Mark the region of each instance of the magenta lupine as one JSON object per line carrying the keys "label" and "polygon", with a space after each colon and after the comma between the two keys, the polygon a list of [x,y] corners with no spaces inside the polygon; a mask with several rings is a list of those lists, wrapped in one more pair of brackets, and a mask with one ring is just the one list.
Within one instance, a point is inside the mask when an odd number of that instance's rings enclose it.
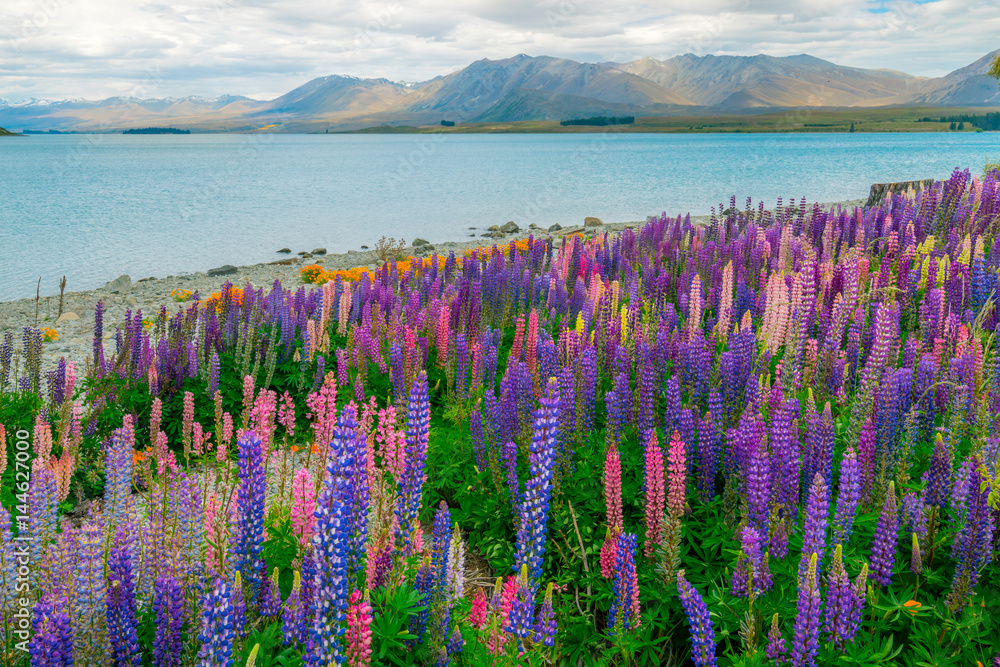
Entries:
{"label": "magenta lupine", "polygon": [[664,468],[663,455],[658,443],[655,431],[651,431],[647,439],[645,453],[645,506],[646,526],[645,545],[644,550],[646,557],[650,557],[660,543],[663,523],[665,498],[664,483]]}
{"label": "magenta lupine", "polygon": [[897,503],[893,481],[889,481],[883,508],[875,532],[872,549],[870,580],[881,586],[887,586],[890,581],[896,557],[898,541],[899,518],[897,508]]}
{"label": "magenta lupine", "polygon": [[694,587],[686,580],[684,570],[679,570],[676,575],[677,585],[682,607],[688,622],[692,641],[691,659],[697,667],[713,667],[717,665],[714,629],[708,609],[702,597]]}
{"label": "magenta lupine", "polygon": [[821,608],[821,600],[817,572],[817,557],[814,553],[810,555],[804,575],[799,578],[797,612],[794,636],[791,652],[791,664],[796,667],[815,667],[819,646],[819,635]]}
{"label": "magenta lupine", "polygon": [[607,525],[611,528],[621,531],[623,526],[623,519],[621,489],[621,469],[619,455],[616,447],[609,447],[606,452],[604,475],[604,490],[607,519]]}
{"label": "magenta lupine", "polygon": [[674,430],[668,450],[668,484],[667,505],[669,514],[678,517],[684,512],[686,501],[686,458],[685,445],[680,439],[679,433]]}
{"label": "magenta lupine", "polygon": [[372,608],[369,602],[367,594],[362,594],[360,590],[355,589],[351,594],[348,602],[347,619],[347,639],[346,662],[349,667],[363,667],[371,663],[372,649]]}
{"label": "magenta lupine", "polygon": [[295,407],[294,402],[290,394],[287,391],[282,394],[278,409],[278,421],[284,428],[286,432],[286,436],[290,438],[294,437],[295,427]]}
{"label": "magenta lupine", "polygon": [[471,605],[469,616],[469,622],[476,629],[481,630],[485,627],[487,619],[488,604],[483,590],[479,588],[473,598]]}
{"label": "magenta lupine", "polygon": [[315,486],[312,475],[307,468],[302,468],[295,473],[292,484],[293,502],[290,516],[293,528],[301,546],[305,547],[311,542],[315,520]]}

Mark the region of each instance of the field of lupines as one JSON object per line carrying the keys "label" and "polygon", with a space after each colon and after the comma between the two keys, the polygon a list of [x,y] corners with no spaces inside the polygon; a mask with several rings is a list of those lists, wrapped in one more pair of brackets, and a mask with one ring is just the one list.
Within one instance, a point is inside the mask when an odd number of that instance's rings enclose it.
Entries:
{"label": "field of lupines", "polygon": [[232,287],[174,312],[132,313],[106,344],[101,307],[96,310],[93,353],[85,367],[40,368],[41,331],[29,330],[0,346],[0,446],[4,446],[0,519],[0,599],[3,665],[225,666],[428,665],[1000,665],[1000,485],[1000,358],[995,347],[1000,172],[980,181],[958,170],[950,179],[914,196],[896,195],[879,208],[825,211],[805,204],[737,209],[735,200],[706,227],[663,216],[615,236],[572,236],[556,250],[548,239],[384,266],[376,274],[304,275],[319,287]]}

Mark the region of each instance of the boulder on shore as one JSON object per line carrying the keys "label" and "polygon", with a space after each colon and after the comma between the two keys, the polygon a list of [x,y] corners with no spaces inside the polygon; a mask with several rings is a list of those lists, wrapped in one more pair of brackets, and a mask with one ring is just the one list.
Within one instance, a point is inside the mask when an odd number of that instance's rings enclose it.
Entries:
{"label": "boulder on shore", "polygon": [[509,221],[500,228],[500,231],[506,234],[517,233],[521,229],[513,221]]}
{"label": "boulder on shore", "polygon": [[292,252],[290,248],[286,247],[276,251],[277,253],[284,254],[289,254]]}
{"label": "boulder on shore", "polygon": [[549,232],[554,232],[559,231],[563,228],[560,224],[557,223],[552,225],[546,230]]}
{"label": "boulder on shore", "polygon": [[326,248],[320,247],[312,250],[312,254],[314,255],[318,255],[322,256],[327,254],[327,252]]}
{"label": "boulder on shore", "polygon": [[230,275],[237,274],[238,268],[232,265],[224,265],[220,267],[209,269],[207,273],[208,277],[213,277]]}
{"label": "boulder on shore", "polygon": [[426,245],[430,245],[428,241],[422,238],[415,238],[411,245],[414,247],[418,247]]}
{"label": "boulder on shore", "polygon": [[105,290],[114,294],[131,291],[132,283],[130,276],[126,274],[120,276],[114,280],[109,282],[105,286]]}
{"label": "boulder on shore", "polygon": [[604,223],[598,218],[594,217],[586,217],[584,221],[584,227],[592,227],[603,226]]}

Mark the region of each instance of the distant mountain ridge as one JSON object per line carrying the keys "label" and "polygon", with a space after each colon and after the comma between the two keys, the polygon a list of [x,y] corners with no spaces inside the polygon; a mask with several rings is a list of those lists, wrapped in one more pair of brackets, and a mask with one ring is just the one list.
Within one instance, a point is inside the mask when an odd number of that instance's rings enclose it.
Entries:
{"label": "distant mountain ridge", "polygon": [[412,85],[386,79],[333,75],[314,79],[268,102],[235,95],[154,99],[114,97],[103,100],[33,100],[11,104],[0,98],[0,125],[35,130],[118,131],[137,127],[166,125],[198,131],[318,131],[382,125],[435,124],[444,119],[459,122],[505,122],[521,120],[558,120],[604,114],[645,116],[699,113],[736,113],[798,107],[873,107],[893,105],[1000,106],[1000,91],[995,80],[985,74],[999,50],[940,78],[918,77],[894,70],[845,67],[805,54],[781,57],[760,54],[753,56],[680,55],[664,60],[646,58],[624,63],[584,63],[553,57],[520,55],[500,60],[482,59],[452,73]]}

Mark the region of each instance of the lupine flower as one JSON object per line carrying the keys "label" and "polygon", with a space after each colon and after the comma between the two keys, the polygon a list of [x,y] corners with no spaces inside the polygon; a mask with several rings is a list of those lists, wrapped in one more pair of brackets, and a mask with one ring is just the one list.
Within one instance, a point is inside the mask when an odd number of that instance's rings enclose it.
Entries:
{"label": "lupine flower", "polygon": [[36,667],[72,667],[74,663],[74,648],[73,633],[67,608],[67,600],[62,597],[45,597],[35,605],[33,616],[33,632],[29,645],[29,653],[31,657],[31,664]]}
{"label": "lupine flower", "polygon": [[76,654],[79,659],[100,663],[107,652],[106,622],[107,614],[107,590],[104,575],[103,532],[98,524],[92,522],[84,525],[80,531],[72,618],[76,635]]}
{"label": "lupine flower", "polygon": [[469,616],[469,621],[472,626],[481,631],[485,626],[487,618],[487,601],[482,589],[479,588],[473,598]]}
{"label": "lupine flower", "polygon": [[768,658],[772,660],[778,665],[783,664],[786,660],[787,647],[778,624],[778,615],[776,612],[772,617],[768,638],[768,642],[765,651]]}
{"label": "lupine flower", "polygon": [[242,577],[241,572],[236,571],[234,575],[234,580],[231,592],[232,622],[235,635],[238,641],[245,638],[247,630],[247,611],[246,594]]}
{"label": "lupine flower", "polygon": [[542,644],[548,647],[554,646],[555,636],[557,628],[552,603],[553,584],[550,582],[547,587],[543,602],[538,611],[535,622],[532,640],[536,643]]}
{"label": "lupine flower", "polygon": [[417,520],[421,505],[421,496],[427,451],[430,417],[426,372],[421,372],[411,388],[407,413],[406,462],[399,482],[400,490],[396,507],[396,513],[399,533],[397,543],[405,553],[410,553],[411,544],[414,538],[413,533],[418,529]]}
{"label": "lupine flower", "polygon": [[809,557],[805,573],[799,580],[797,614],[795,625],[795,633],[791,651],[791,660],[793,665],[797,667],[807,666],[815,667],[819,644],[819,630],[820,624],[821,602],[817,573],[817,555],[813,552]]}
{"label": "lupine flower", "polygon": [[349,598],[347,616],[347,664],[351,667],[363,667],[371,663],[372,647],[372,610],[367,594],[362,595],[360,590],[355,589]]}
{"label": "lupine flower", "polygon": [[180,667],[183,653],[182,634],[184,622],[184,602],[181,586],[173,575],[168,573],[159,577],[154,588],[152,608],[155,615],[155,635],[153,645],[153,667]]}
{"label": "lupine flower", "polygon": [[529,457],[529,475],[519,510],[520,516],[514,565],[518,569],[524,566],[528,567],[529,585],[532,599],[537,586],[537,581],[542,572],[542,562],[546,545],[547,524],[557,437],[558,421],[559,389],[554,380],[550,380],[547,391],[535,413],[534,428]]}
{"label": "lupine flower", "polygon": [[707,607],[702,597],[694,587],[686,580],[684,570],[679,570],[676,575],[678,591],[683,609],[690,629],[692,644],[691,659],[697,667],[717,666],[714,629]]}
{"label": "lupine flower", "polygon": [[[863,602],[863,597],[858,598],[856,587],[852,585],[843,564],[843,544],[837,544],[826,580],[827,586],[827,597],[823,621],[823,630],[841,650],[847,642],[852,642],[857,630],[855,619],[855,612]],[[865,591],[862,586],[861,593]]]}
{"label": "lupine flower", "polygon": [[239,479],[235,497],[236,507],[236,520],[234,540],[232,551],[234,566],[240,572],[245,572],[247,591],[252,604],[256,604],[259,596],[261,581],[264,575],[264,564],[262,556],[265,529],[264,522],[266,491],[266,473],[263,461],[263,441],[253,431],[249,431],[240,437],[237,444],[239,453],[238,463]]}
{"label": "lupine flower", "polygon": [[609,447],[606,452],[605,473],[605,498],[608,526],[619,531],[623,528],[621,489],[621,470],[618,452],[616,447]]}
{"label": "lupine flower", "polygon": [[871,565],[870,580],[881,586],[887,586],[890,580],[897,553],[899,519],[894,486],[894,482],[890,480],[882,512],[878,521],[873,542]]}
{"label": "lupine flower", "polygon": [[307,641],[308,633],[308,611],[307,606],[302,599],[302,576],[299,571],[295,571],[293,577],[293,583],[291,591],[285,602],[282,614],[282,634],[286,645],[292,643],[303,644]]}
{"label": "lupine flower", "polygon": [[646,529],[645,555],[649,558],[660,543],[664,511],[664,475],[663,456],[657,442],[655,431],[652,431],[647,439],[645,457],[645,485],[646,497],[645,501]]}
{"label": "lupine flower", "polygon": [[210,587],[202,605],[200,632],[197,638],[200,646],[196,663],[198,667],[231,667],[233,663],[233,649],[236,638],[233,624],[232,591],[225,579],[218,577]]}
{"label": "lupine flower", "polygon": [[294,531],[297,536],[301,545],[305,547],[311,542],[315,520],[315,487],[311,472],[306,468],[302,468],[295,473],[292,486],[293,496],[293,503],[291,511],[291,520]]}
{"label": "lupine flower", "polygon": [[140,667],[141,661],[138,642],[135,593],[132,559],[132,546],[130,538],[130,531],[121,526],[117,531],[114,544],[109,559],[107,618],[108,632],[112,658],[116,667]]}
{"label": "lupine flower", "polygon": [[801,577],[804,566],[808,564],[807,559],[810,554],[816,554],[818,563],[822,562],[825,546],[829,506],[828,491],[825,481],[821,474],[817,472],[812,482],[807,504],[803,540],[802,559],[799,575]]}
{"label": "lupine flower", "polygon": [[618,539],[613,585],[613,602],[609,612],[609,622],[608,631],[612,636],[630,632],[640,626],[638,587],[635,563],[636,535],[628,533],[622,533]]}
{"label": "lupine flower", "polygon": [[838,544],[845,544],[849,542],[858,506],[860,502],[861,486],[861,473],[859,464],[853,449],[849,446],[844,454],[841,465],[838,496],[833,525],[833,543]]}

